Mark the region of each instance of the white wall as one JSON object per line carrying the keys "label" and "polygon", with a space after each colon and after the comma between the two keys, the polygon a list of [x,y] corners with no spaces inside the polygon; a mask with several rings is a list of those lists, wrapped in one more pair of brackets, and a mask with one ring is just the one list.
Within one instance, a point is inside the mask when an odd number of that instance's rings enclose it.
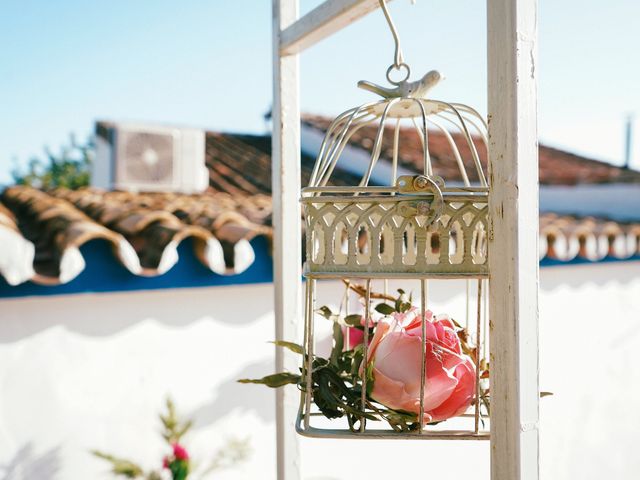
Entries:
{"label": "white wall", "polygon": [[[164,452],[158,436],[157,414],[165,395],[170,393],[183,413],[196,418],[196,426],[187,442],[196,458],[203,458],[227,437],[250,437],[253,451],[250,461],[236,470],[223,472],[214,479],[274,479],[275,475],[273,392],[264,387],[236,384],[236,378],[266,374],[272,371],[272,346],[266,342],[273,337],[271,285],[12,299],[0,301],[0,479],[78,480],[108,478],[106,466],[86,453],[92,447],[138,459],[146,466],[156,466]],[[541,401],[543,479],[573,479],[636,478],[640,462],[633,439],[640,422],[640,372],[636,352],[640,347],[640,262],[547,268],[541,272],[541,387],[556,394]],[[440,480],[472,478],[488,478],[488,444],[483,442],[428,442],[334,441],[302,439],[305,478],[315,480],[401,477],[421,473]],[[463,312],[463,288],[453,294],[451,282],[440,286],[431,281],[430,296],[435,311]],[[327,295],[337,298],[340,289],[335,285]],[[366,455],[369,464],[364,471],[359,459]]]}

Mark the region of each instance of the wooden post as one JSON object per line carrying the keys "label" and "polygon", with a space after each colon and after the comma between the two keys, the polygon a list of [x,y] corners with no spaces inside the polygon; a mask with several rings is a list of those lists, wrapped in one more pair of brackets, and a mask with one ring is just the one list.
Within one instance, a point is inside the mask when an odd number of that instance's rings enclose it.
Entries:
{"label": "wooden post", "polygon": [[[274,242],[275,335],[277,340],[299,341],[299,327],[302,323],[301,272],[301,212],[299,204],[300,184],[300,127],[298,54],[282,56],[280,52],[282,30],[298,19],[298,0],[273,0],[273,70],[272,145],[272,183]],[[277,479],[282,480],[297,480],[301,479],[299,445],[295,427],[299,393],[293,385],[276,390],[277,460]],[[296,372],[300,366],[299,358],[285,349],[276,348],[276,371]]]}
{"label": "wooden post", "polygon": [[491,426],[491,480],[535,480],[539,479],[538,344],[538,166],[536,112],[536,61],[537,7],[536,0],[487,0],[488,92],[490,172],[490,272]]}

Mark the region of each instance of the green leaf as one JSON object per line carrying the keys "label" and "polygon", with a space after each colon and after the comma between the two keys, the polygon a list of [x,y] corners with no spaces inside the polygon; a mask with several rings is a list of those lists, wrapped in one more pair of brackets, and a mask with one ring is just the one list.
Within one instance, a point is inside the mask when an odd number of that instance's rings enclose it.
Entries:
{"label": "green leaf", "polygon": [[401,313],[403,313],[411,309],[412,305],[410,302],[400,302],[397,308],[397,310]]}
{"label": "green leaf", "polygon": [[335,316],[329,307],[325,306],[323,306],[316,310],[316,314],[317,313],[329,320],[331,320]]}
{"label": "green leaf", "polygon": [[347,325],[354,327],[360,327],[361,325],[362,319],[362,315],[358,314],[353,314],[346,317],[345,316],[344,323]]}
{"label": "green leaf", "polygon": [[385,418],[394,430],[407,432],[412,431],[419,429],[419,425],[417,421],[417,417],[415,414],[393,410],[387,410],[384,415]]}
{"label": "green leaf", "polygon": [[189,473],[189,462],[184,460],[176,460],[170,463],[169,468],[171,472],[173,480],[185,480]]}
{"label": "green leaf", "polygon": [[379,421],[379,418],[372,414],[367,412],[363,412],[360,408],[355,408],[348,405],[343,405],[342,407],[346,412],[359,417],[363,417],[369,420],[375,421]]}
{"label": "green leaf", "polygon": [[375,379],[374,376],[373,372],[374,366],[374,361],[370,361],[366,366],[367,388],[367,395],[370,395],[373,389]]}
{"label": "green leaf", "polygon": [[357,346],[353,351],[353,358],[350,373],[354,379],[359,376],[359,371],[364,355],[363,346],[362,344]]}
{"label": "green leaf", "polygon": [[284,386],[288,384],[297,384],[300,380],[300,375],[287,372],[283,372],[279,373],[273,374],[264,377],[260,379],[239,379],[238,382],[245,384],[249,383],[258,384],[262,384],[272,388],[278,388]]}
{"label": "green leaf", "polygon": [[284,341],[274,341],[270,343],[272,343],[276,345],[281,347],[286,348],[291,351],[298,354],[304,354],[304,350],[302,346],[298,344],[292,342]]}
{"label": "green leaf", "polygon": [[396,311],[392,306],[385,303],[381,303],[377,305],[376,304],[375,310],[380,313],[384,315],[391,315]]}
{"label": "green leaf", "polygon": [[111,464],[112,469],[112,473],[133,479],[141,477],[144,473],[141,467],[129,460],[110,455],[97,450],[92,450],[91,453],[97,457],[105,460]]}
{"label": "green leaf", "polygon": [[344,347],[344,341],[341,324],[335,323],[333,325],[333,345],[331,353],[330,361],[333,366],[337,368],[339,359]]}

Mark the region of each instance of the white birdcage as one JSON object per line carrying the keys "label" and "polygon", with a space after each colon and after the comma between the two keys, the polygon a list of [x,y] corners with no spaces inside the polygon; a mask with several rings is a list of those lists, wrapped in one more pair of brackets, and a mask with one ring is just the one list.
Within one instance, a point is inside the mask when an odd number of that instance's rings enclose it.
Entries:
{"label": "white birdcage", "polygon": [[[481,378],[481,370],[488,371],[486,336],[488,263],[487,258],[487,221],[489,188],[480,162],[487,154],[487,128],[485,120],[472,107],[428,98],[429,91],[442,77],[434,70],[415,82],[409,82],[410,69],[402,60],[396,33],[383,1],[380,2],[396,40],[396,58],[386,75],[393,87],[388,89],[366,82],[359,82],[360,87],[380,94],[384,99],[348,110],[337,117],[327,130],[308,186],[302,190],[306,232],[306,260],[304,272],[306,280],[304,359],[302,371],[305,378],[297,425],[299,434],[318,437],[340,437],[474,439],[488,439],[488,379]],[[422,355],[419,411],[415,411],[416,422],[411,429],[370,429],[366,419],[384,415],[367,397],[367,368],[360,368],[357,378],[347,385],[360,392],[360,414],[346,415],[348,422],[340,419],[327,422],[313,405],[316,340],[317,290],[325,279],[342,279],[348,291],[360,291],[364,309],[362,354],[367,366],[372,318],[372,297],[376,283],[387,295],[390,282],[414,283],[419,286]],[[429,388],[427,376],[427,338],[428,282],[447,282],[462,278],[463,294],[467,296],[465,325],[476,349],[468,352],[475,367],[474,398],[468,410],[461,415],[436,426],[425,424],[425,393]],[[375,131],[368,164],[358,185],[343,187],[330,186],[333,173],[348,159],[344,153],[349,142],[362,128]],[[447,141],[449,157],[458,166],[458,182],[450,182],[434,169],[430,147],[430,137],[435,134]],[[423,168],[421,174],[399,174],[403,141],[408,137],[407,128],[420,139]],[[387,185],[370,185],[374,172],[385,171],[390,172]],[[405,70],[405,79],[393,82],[390,73]],[[466,165],[473,165],[474,175],[469,175]],[[475,298],[476,308],[470,308],[471,296]],[[459,288],[461,282],[450,282],[453,288]],[[381,158],[384,150],[389,158]]]}

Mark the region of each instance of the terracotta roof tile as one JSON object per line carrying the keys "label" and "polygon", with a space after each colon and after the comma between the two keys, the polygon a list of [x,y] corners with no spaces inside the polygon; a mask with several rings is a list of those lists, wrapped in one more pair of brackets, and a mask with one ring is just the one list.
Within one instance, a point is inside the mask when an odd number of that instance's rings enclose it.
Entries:
{"label": "terracotta roof tile", "polygon": [[84,261],[79,249],[84,243],[97,239],[109,241],[113,246],[116,258],[133,274],[152,276],[164,273],[178,261],[177,246],[186,238],[193,238],[195,253],[202,263],[216,273],[225,274],[239,273],[251,264],[246,259],[254,255],[248,242],[257,235],[270,235],[270,202],[264,196],[234,197],[228,194],[211,192],[200,195],[186,195],[163,193],[106,192],[94,189],[69,190],[59,189],[47,193],[28,187],[9,187],[3,192],[0,213],[0,224],[4,229],[19,233],[19,238],[32,244],[35,250],[33,262],[34,272],[30,279],[38,283],[52,284],[65,283],[76,277],[84,268]]}
{"label": "terracotta roof tile", "polygon": [[[210,174],[210,186],[212,190],[238,195],[271,194],[271,137],[266,135],[247,135],[206,132],[206,161]],[[301,156],[301,179],[302,185],[306,185],[309,181],[316,158],[303,154]],[[332,179],[332,185],[352,185],[361,179],[347,172],[338,171]]]}

